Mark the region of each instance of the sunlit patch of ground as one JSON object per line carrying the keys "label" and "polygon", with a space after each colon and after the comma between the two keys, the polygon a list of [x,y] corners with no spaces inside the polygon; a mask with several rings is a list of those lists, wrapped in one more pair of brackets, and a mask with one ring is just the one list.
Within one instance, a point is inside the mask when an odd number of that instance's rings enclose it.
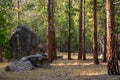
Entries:
{"label": "sunlit patch of ground", "polygon": [[63,56],[63,59],[59,59],[54,61],[51,65],[51,68],[46,69],[40,68],[39,68],[32,70],[21,72],[13,73],[15,72],[8,72],[4,71],[5,66],[9,64],[10,63],[0,63],[0,80],[120,80],[120,77],[118,76],[108,76],[107,73],[107,68],[106,63],[102,63],[101,60],[99,65],[97,65],[93,64],[92,56],[91,55],[87,55],[87,59],[86,61],[78,60],[74,60],[77,59],[77,54],[73,55],[75,56],[72,55],[72,59],[75,59],[73,60],[67,60],[67,54],[59,54],[59,56]]}

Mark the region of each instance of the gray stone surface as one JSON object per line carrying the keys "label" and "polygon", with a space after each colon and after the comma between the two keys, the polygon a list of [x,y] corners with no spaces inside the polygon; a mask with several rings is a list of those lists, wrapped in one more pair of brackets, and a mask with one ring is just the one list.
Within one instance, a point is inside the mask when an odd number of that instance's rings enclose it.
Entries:
{"label": "gray stone surface", "polygon": [[20,60],[7,66],[5,69],[7,71],[19,72],[20,71],[30,70],[34,68],[49,68],[50,67],[50,63],[46,56],[45,55],[35,54],[37,55],[32,55],[21,58]]}
{"label": "gray stone surface", "polygon": [[48,60],[46,55],[36,54],[37,55],[32,55],[21,58],[20,62],[21,61],[30,61],[34,67],[47,68],[51,67],[50,66],[50,64],[49,60]]}
{"label": "gray stone surface", "polygon": [[27,56],[31,54],[35,54],[38,46],[38,38],[35,32],[26,25],[19,25],[15,32],[13,33],[11,37],[9,43],[10,41],[10,50],[13,55],[14,60],[15,59],[18,59],[19,57],[19,59],[23,57],[23,56]]}
{"label": "gray stone surface", "polygon": [[10,65],[6,67],[6,71],[21,72],[20,71],[30,70],[34,68],[34,67],[31,63],[30,61],[23,61],[25,62],[21,61],[19,61],[14,63],[13,63]]}

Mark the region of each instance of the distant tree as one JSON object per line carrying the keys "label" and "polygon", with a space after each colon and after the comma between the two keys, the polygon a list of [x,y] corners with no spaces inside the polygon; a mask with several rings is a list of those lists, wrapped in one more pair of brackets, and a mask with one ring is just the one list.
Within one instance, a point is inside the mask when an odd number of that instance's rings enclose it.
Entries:
{"label": "distant tree", "polygon": [[83,9],[83,43],[82,41],[83,45],[83,60],[86,60],[86,55],[85,48],[85,0],[83,0],[83,4],[82,2],[83,6],[84,4]]}
{"label": "distant tree", "polygon": [[17,0],[17,10],[18,8],[17,15],[17,19],[19,25],[20,22],[20,0]]}
{"label": "distant tree", "polygon": [[69,9],[68,14],[68,60],[71,60],[71,0],[69,0],[68,5]]}
{"label": "distant tree", "polygon": [[107,46],[106,41],[106,32],[107,34],[106,29],[107,31],[106,26],[106,19],[105,17],[104,24],[104,30],[103,41],[102,48],[103,58],[103,62],[106,62],[107,61],[106,56],[107,51],[106,44]]}
{"label": "distant tree", "polygon": [[106,0],[106,15],[107,21],[106,19],[107,23],[107,45],[108,59],[108,65],[107,66],[108,70],[108,74],[111,75],[120,75],[118,62],[116,54],[116,50],[115,43],[116,42],[115,39],[115,31],[114,16],[114,9],[113,0]]}
{"label": "distant tree", "polygon": [[94,62],[95,64],[99,64],[98,56],[98,52],[97,49],[98,51],[97,42],[97,15],[96,11],[97,13],[96,9],[97,5],[97,1],[95,0],[94,1],[94,33],[93,44],[94,56]]}
{"label": "distant tree", "polygon": [[83,39],[82,34],[82,4],[83,0],[80,0],[79,9],[80,9],[79,18],[79,40],[78,53],[78,60],[81,59],[82,59],[83,50],[82,47],[83,49],[82,43],[83,45],[82,41],[82,37]]}
{"label": "distant tree", "polygon": [[53,9],[54,5],[53,7],[53,1],[55,0],[48,0],[48,26],[47,30],[48,28],[47,39],[47,47],[48,59],[52,62],[55,57],[56,51],[56,47],[55,44],[56,46],[55,41],[55,33],[54,20],[54,13]]}

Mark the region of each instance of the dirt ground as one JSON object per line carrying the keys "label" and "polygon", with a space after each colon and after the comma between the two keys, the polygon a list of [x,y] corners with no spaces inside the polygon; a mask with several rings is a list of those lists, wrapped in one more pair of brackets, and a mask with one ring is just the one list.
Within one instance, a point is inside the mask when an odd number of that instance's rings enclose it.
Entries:
{"label": "dirt ground", "polygon": [[61,55],[63,54],[59,55],[59,56],[63,56],[63,59],[60,59],[56,60],[52,63],[50,68],[46,69],[41,68],[37,68],[33,70],[26,71],[20,72],[8,72],[4,71],[5,66],[11,63],[0,63],[0,80],[120,80],[120,76],[111,76],[107,75],[107,68],[106,63],[102,63],[101,59],[99,65],[95,65],[93,62],[92,57],[91,55],[87,55],[87,60],[85,61],[79,60],[75,60],[76,59],[77,57],[77,55],[72,55],[73,60],[66,60],[67,56],[68,55]]}

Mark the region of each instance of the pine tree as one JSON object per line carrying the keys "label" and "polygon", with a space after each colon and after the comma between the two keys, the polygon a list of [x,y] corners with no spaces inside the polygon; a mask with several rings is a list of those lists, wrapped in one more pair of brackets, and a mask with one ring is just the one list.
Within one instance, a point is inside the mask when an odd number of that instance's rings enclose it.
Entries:
{"label": "pine tree", "polygon": [[55,0],[48,0],[48,26],[47,30],[48,28],[47,39],[47,47],[48,59],[52,62],[56,55],[56,50],[55,37],[55,33],[54,20],[54,13],[53,6],[54,8],[53,4],[54,6],[53,1]]}
{"label": "pine tree", "polygon": [[97,15],[96,11],[97,13],[96,9],[97,5],[97,1],[95,0],[94,1],[94,33],[93,44],[94,56],[94,62],[95,64],[99,64],[98,56],[97,49],[98,51],[97,42]]}
{"label": "pine tree", "polygon": [[84,4],[83,9],[83,60],[86,60],[86,56],[85,47],[85,0],[83,0],[83,3],[81,4]]}
{"label": "pine tree", "polygon": [[78,52],[78,60],[81,59],[82,59],[83,48],[82,50],[83,46],[82,45],[82,4],[83,0],[80,0],[80,5],[79,6],[80,10],[79,17],[79,39]]}
{"label": "pine tree", "polygon": [[69,9],[68,18],[68,60],[71,60],[71,0],[69,0],[68,5]]}
{"label": "pine tree", "polygon": [[20,22],[20,0],[17,0],[17,10],[18,8],[17,16],[18,26]]}
{"label": "pine tree", "polygon": [[106,18],[107,24],[107,45],[108,59],[108,65],[107,66],[108,70],[108,74],[111,75],[119,75],[120,74],[119,69],[118,61],[116,56],[116,52],[115,43],[116,42],[115,39],[115,32],[114,17],[114,9],[113,0],[106,0],[106,16],[107,20]]}
{"label": "pine tree", "polygon": [[102,48],[103,58],[103,62],[106,62],[107,61],[106,56],[107,51],[106,46],[107,45],[106,42],[106,29],[107,31],[106,26],[106,19],[105,17],[104,24],[104,32],[103,41]]}

